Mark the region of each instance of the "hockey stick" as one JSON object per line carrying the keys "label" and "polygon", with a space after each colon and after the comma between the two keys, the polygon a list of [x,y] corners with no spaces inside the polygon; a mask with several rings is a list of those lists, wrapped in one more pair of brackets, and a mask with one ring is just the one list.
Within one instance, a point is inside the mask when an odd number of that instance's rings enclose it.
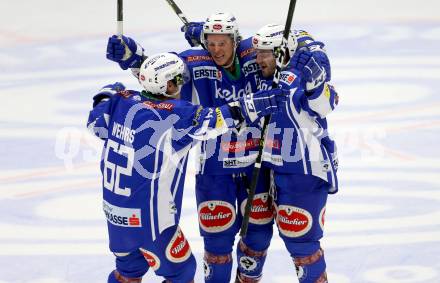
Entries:
{"label": "hockey stick", "polygon": [[117,0],[117,34],[119,38],[121,38],[123,33],[123,0]]}
{"label": "hockey stick", "polygon": [[[175,0],[166,0],[166,1],[177,15],[186,27],[188,27],[189,22],[186,17],[183,13],[182,11],[177,5],[174,1]],[[204,45],[199,41],[201,40],[197,40],[197,43],[201,45],[203,49],[206,49]]]}
{"label": "hockey stick", "polygon": [[189,23],[189,22],[186,17],[183,13],[182,11],[173,0],[166,0],[166,1],[171,7],[184,24],[186,27]]}
{"label": "hockey stick", "polygon": [[[265,139],[268,125],[271,119],[271,115],[264,117],[263,127],[262,130],[258,153],[252,174],[252,177],[247,200],[244,213],[241,227],[240,232],[240,236],[245,237],[247,233],[249,221],[252,205],[259,176],[265,144]],[[273,89],[278,87],[279,82],[280,78],[281,68],[283,61],[287,52],[287,44],[293,17],[294,9],[295,11],[296,0],[291,0],[289,6],[286,22],[283,34],[283,38],[280,46],[275,53],[277,57],[276,60],[276,67],[272,84]]]}

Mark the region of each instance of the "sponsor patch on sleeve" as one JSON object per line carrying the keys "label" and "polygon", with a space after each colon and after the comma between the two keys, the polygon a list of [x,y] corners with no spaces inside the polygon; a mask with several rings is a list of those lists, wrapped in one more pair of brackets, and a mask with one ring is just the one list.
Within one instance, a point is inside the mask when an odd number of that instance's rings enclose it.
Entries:
{"label": "sponsor patch on sleeve", "polygon": [[284,84],[290,85],[295,81],[296,77],[296,75],[294,73],[285,71],[286,72],[282,72],[280,76],[280,81],[286,83]]}

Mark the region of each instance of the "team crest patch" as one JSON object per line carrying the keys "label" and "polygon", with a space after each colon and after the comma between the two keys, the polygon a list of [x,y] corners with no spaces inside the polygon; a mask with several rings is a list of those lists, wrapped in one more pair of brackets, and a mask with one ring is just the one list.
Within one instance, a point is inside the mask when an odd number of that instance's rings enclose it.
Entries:
{"label": "team crest patch", "polygon": [[212,270],[209,264],[204,260],[203,261],[203,265],[204,275],[205,279],[210,279],[212,275]]}
{"label": "team crest patch", "polygon": [[218,201],[208,201],[200,203],[198,207],[199,223],[202,229],[208,232],[219,232],[224,231],[231,227],[235,221],[236,216],[234,207],[231,204],[224,201],[216,200]]}
{"label": "team crest patch", "polygon": [[172,262],[177,263],[183,262],[189,258],[191,254],[191,249],[188,242],[184,236],[184,235],[180,228],[178,228],[166,249],[166,258]]}
{"label": "team crest patch", "polygon": [[250,272],[254,271],[257,267],[258,263],[257,262],[254,258],[247,256],[241,256],[239,260],[239,264],[242,269],[247,271]]}
{"label": "team crest patch", "polygon": [[324,206],[321,211],[319,215],[319,224],[322,230],[324,230],[325,217],[326,207]]}
{"label": "team crest patch", "polygon": [[301,266],[295,266],[296,271],[298,279],[303,279],[305,278],[307,274],[305,269]]}
{"label": "team crest patch", "polygon": [[282,234],[288,237],[299,237],[304,235],[309,232],[313,224],[313,220],[311,214],[307,211],[301,208],[293,206],[284,205],[280,205],[277,210],[276,221],[280,231]]}
{"label": "team crest patch", "polygon": [[150,251],[144,249],[140,249],[145,259],[150,267],[155,271],[159,269],[160,267],[160,261],[159,257]]}
{"label": "team crest patch", "polygon": [[[273,218],[273,211],[270,206],[268,193],[255,194],[250,215],[249,222],[255,224],[261,225],[269,223]],[[242,215],[244,215],[245,208],[247,200],[246,199],[241,203],[240,208]]]}

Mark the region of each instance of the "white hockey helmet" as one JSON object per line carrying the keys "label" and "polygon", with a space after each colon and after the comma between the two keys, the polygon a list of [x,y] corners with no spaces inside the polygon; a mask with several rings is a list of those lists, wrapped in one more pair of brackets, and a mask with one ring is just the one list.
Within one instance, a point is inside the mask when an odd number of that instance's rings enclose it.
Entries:
{"label": "white hockey helmet", "polygon": [[207,18],[203,26],[202,40],[206,41],[206,36],[209,34],[227,34],[231,35],[231,36],[237,46],[242,37],[240,36],[236,19],[231,13],[218,12],[211,15]]}
{"label": "white hockey helmet", "polygon": [[140,68],[139,81],[146,91],[156,95],[174,96],[179,92],[172,94],[167,94],[167,81],[174,80],[180,91],[181,86],[189,80],[189,74],[185,64],[182,59],[175,54],[169,53],[160,53],[151,56],[143,62]]}
{"label": "white hockey helmet", "polygon": [[[276,24],[268,24],[259,29],[253,37],[252,42],[255,49],[269,50],[273,50],[281,45],[282,40],[284,31],[284,25]],[[292,57],[296,50],[298,45],[298,43],[295,35],[290,31],[288,38],[287,46],[288,48],[289,56]]]}

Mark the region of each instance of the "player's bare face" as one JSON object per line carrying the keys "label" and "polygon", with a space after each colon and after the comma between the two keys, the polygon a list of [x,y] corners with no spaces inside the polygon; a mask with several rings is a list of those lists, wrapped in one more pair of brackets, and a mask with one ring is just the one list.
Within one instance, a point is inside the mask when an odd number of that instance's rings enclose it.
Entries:
{"label": "player's bare face", "polygon": [[226,66],[230,65],[233,59],[234,51],[234,42],[229,35],[219,34],[208,34],[206,40],[207,50],[211,55],[215,63],[219,66]]}
{"label": "player's bare face", "polygon": [[263,77],[267,78],[271,77],[275,73],[276,65],[275,57],[272,50],[265,50],[257,49],[256,52],[256,63],[260,66]]}

